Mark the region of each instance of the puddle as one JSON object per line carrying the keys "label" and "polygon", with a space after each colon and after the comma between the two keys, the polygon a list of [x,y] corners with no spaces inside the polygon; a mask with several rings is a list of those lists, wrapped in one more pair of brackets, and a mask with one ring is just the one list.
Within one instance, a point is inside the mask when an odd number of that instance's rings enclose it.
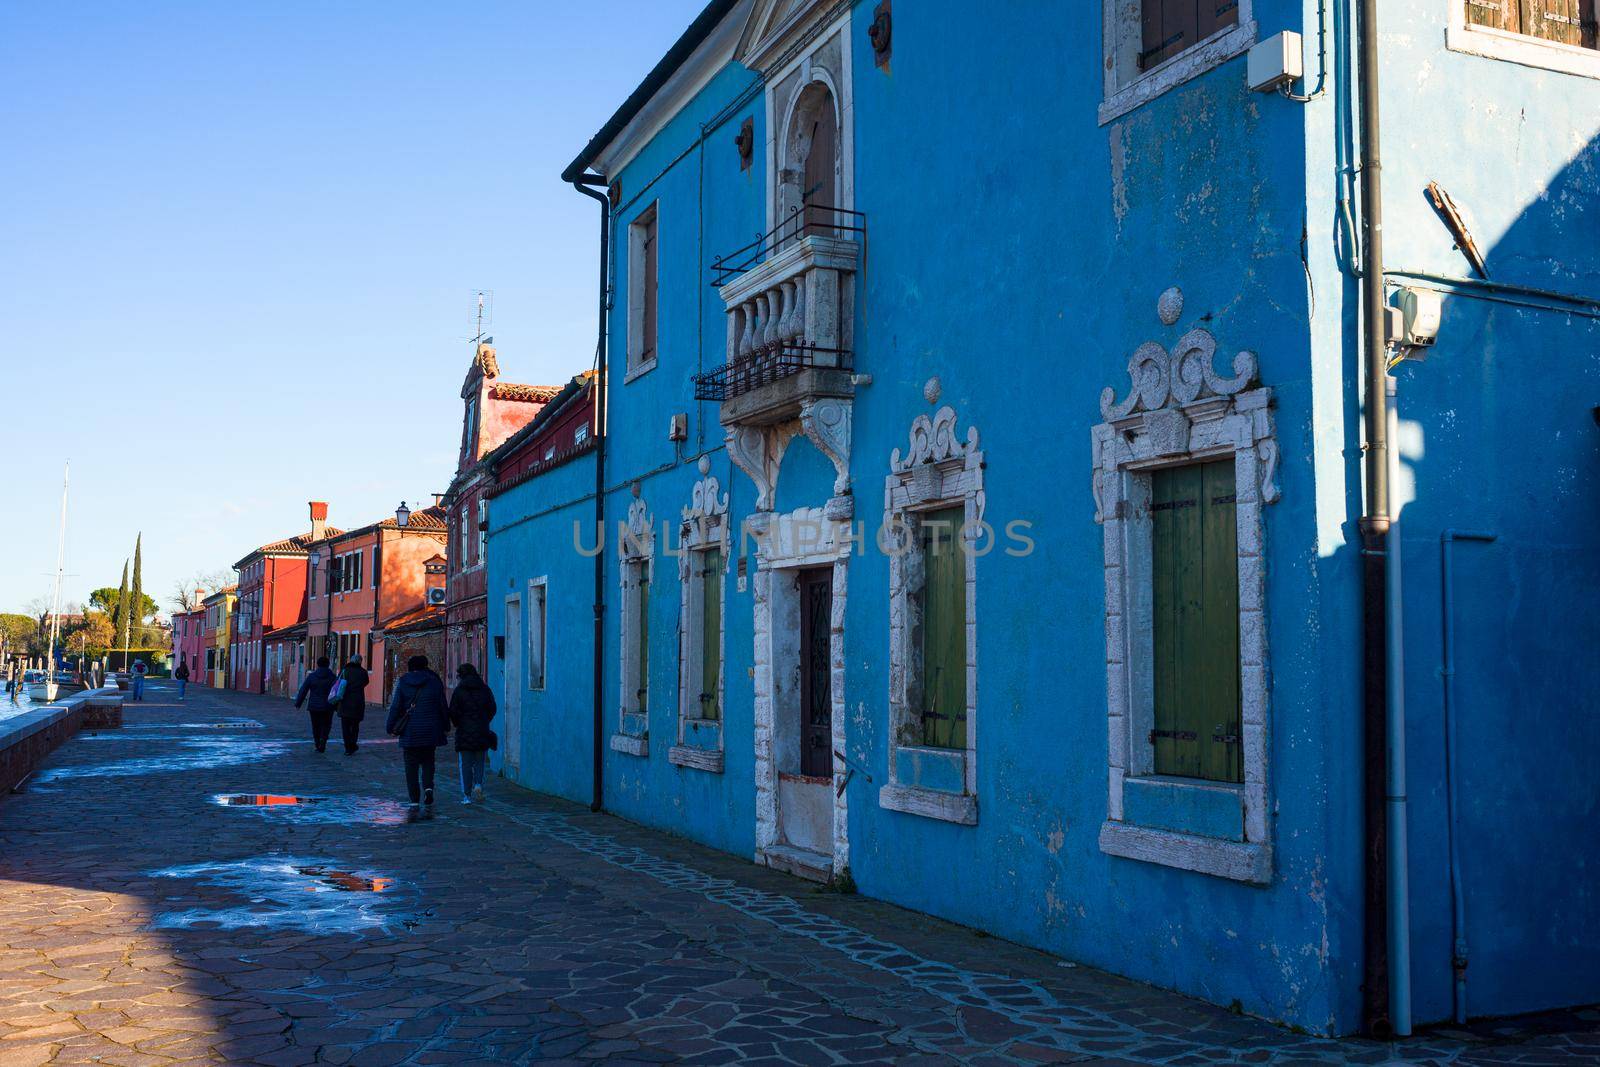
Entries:
{"label": "puddle", "polygon": [[153,877],[187,879],[237,897],[242,902],[225,907],[193,907],[163,912],[151,924],[158,929],[272,927],[316,934],[364,932],[414,928],[421,919],[414,913],[400,913],[415,895],[402,889],[395,878],[345,867],[332,860],[317,857],[271,856],[227,862],[205,862],[151,871]]}
{"label": "puddle", "polygon": [[326,798],[291,795],[259,794],[221,794],[213,797],[213,802],[223,806],[268,807],[281,807],[296,806],[321,802]]}
{"label": "puddle", "polygon": [[73,765],[51,768],[39,773],[34,780],[37,785],[78,778],[121,777],[165,773],[178,773],[240,765],[278,757],[288,753],[289,741],[213,741],[185,740],[180,743],[184,751],[170,755],[134,758],[99,764]]}
{"label": "puddle", "polygon": [[265,724],[255,720],[233,720],[218,722],[141,723],[125,725],[122,729],[127,730],[194,729],[265,729]]}
{"label": "puddle", "polygon": [[396,826],[415,820],[415,815],[406,803],[367,796],[346,797],[336,796],[330,797],[245,793],[215,795],[210,800],[216,805],[256,812],[266,817],[310,824]]}

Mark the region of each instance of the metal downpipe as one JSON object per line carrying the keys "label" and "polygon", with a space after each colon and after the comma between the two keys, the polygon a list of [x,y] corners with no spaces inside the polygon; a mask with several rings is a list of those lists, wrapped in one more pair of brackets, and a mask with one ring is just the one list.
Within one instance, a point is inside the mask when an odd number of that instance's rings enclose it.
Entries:
{"label": "metal downpipe", "polygon": [[1467,1022],[1467,972],[1468,960],[1464,892],[1461,874],[1457,824],[1458,802],[1457,748],[1454,697],[1455,656],[1454,652],[1453,545],[1457,540],[1487,543],[1497,540],[1497,533],[1446,529],[1441,535],[1441,660],[1442,712],[1445,753],[1448,864],[1451,901],[1453,1008],[1454,1022]]}
{"label": "metal downpipe", "polygon": [[595,414],[595,521],[599,550],[594,557],[593,622],[592,790],[591,811],[603,810],[603,771],[605,745],[603,699],[605,602],[604,598],[605,554],[603,550],[605,530],[605,458],[607,439],[606,409],[607,405],[607,361],[610,204],[607,195],[591,187],[607,185],[600,175],[582,174],[570,182],[578,192],[597,201],[601,210],[598,312],[598,330],[594,392]]}
{"label": "metal downpipe", "polygon": [[1388,686],[1387,542],[1389,529],[1389,458],[1385,313],[1378,61],[1377,0],[1358,0],[1357,39],[1363,266],[1361,282],[1363,372],[1365,412],[1365,511],[1360,521],[1363,601],[1363,753],[1362,792],[1365,832],[1363,1014],[1366,1032],[1385,1037],[1390,1031],[1386,805]]}

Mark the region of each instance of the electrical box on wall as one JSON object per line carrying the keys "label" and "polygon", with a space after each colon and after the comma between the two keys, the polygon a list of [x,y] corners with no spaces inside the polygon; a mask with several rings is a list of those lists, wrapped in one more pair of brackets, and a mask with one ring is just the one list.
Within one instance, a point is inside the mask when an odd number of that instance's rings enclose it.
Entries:
{"label": "electrical box on wall", "polygon": [[669,430],[669,441],[683,441],[687,439],[687,413],[678,413],[671,416]]}
{"label": "electrical box on wall", "polygon": [[1267,92],[1275,91],[1301,78],[1303,73],[1302,39],[1300,34],[1292,31],[1283,31],[1254,45],[1248,52],[1247,73],[1249,88],[1254,91]]}

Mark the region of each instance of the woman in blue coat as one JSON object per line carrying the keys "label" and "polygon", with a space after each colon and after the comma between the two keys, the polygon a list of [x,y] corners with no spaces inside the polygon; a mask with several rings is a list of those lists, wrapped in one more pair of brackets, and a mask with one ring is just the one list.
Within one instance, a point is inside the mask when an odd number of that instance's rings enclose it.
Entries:
{"label": "woman in blue coat", "polygon": [[446,696],[442,678],[429,667],[427,657],[418,655],[407,660],[407,671],[397,682],[393,690],[386,727],[388,733],[398,737],[403,756],[409,798],[413,806],[420,804],[430,807],[434,804],[435,749],[447,743],[449,726]]}

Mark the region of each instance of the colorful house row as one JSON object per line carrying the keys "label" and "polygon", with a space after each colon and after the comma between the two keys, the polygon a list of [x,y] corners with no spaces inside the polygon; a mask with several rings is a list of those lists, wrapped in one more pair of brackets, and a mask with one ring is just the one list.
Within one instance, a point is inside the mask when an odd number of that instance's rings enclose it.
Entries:
{"label": "colorful house row", "polygon": [[508,778],[798,874],[982,929],[1137,979],[1326,1034],[1600,1001],[1593,752],[1600,745],[1596,523],[1600,328],[1600,54],[1583,19],[1520,22],[1475,0],[1382,5],[1382,30],[1312,0],[1101,0],[1088,21],[1079,5],[714,0],[562,175],[601,215],[600,373],[571,383],[497,448],[483,423],[493,375],[481,358],[467,378],[461,462],[448,499],[452,658],[483,657],[503,711],[498,768]]}

